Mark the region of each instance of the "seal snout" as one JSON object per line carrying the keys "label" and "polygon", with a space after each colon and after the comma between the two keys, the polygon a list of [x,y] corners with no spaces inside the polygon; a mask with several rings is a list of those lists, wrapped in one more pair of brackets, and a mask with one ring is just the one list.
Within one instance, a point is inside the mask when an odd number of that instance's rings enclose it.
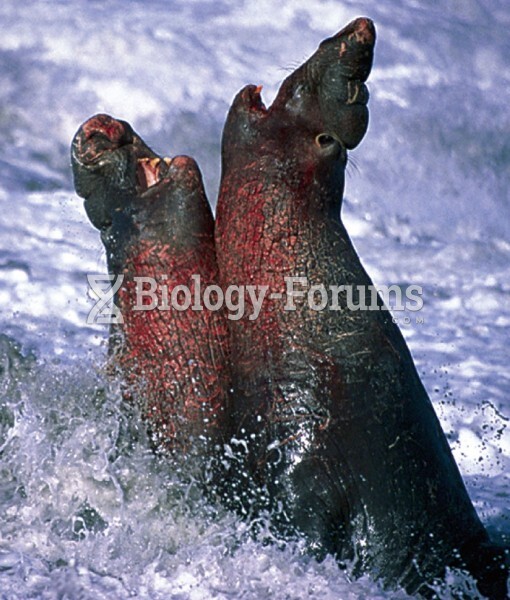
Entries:
{"label": "seal snout", "polygon": [[346,26],[337,36],[347,35],[349,39],[354,39],[357,43],[374,45],[376,36],[374,24],[372,20],[366,17],[359,17]]}
{"label": "seal snout", "polygon": [[119,144],[126,135],[127,129],[124,123],[106,114],[99,114],[90,118],[83,126],[83,135],[87,140],[98,134],[101,135],[107,139],[113,144]]}
{"label": "seal snout", "polygon": [[333,37],[326,40],[321,44],[321,58],[332,65],[336,64],[337,75],[346,79],[364,82],[369,76],[373,60],[373,54],[376,37],[376,30],[372,20],[361,16],[350,23]]}
{"label": "seal snout", "polygon": [[105,152],[113,151],[123,146],[133,142],[133,132],[131,128],[127,123],[117,120],[110,116],[105,114],[97,114],[86,121],[77,132],[73,141],[72,147],[73,157],[82,165],[92,165],[96,163],[101,159]]}
{"label": "seal snout", "polygon": [[318,82],[318,96],[324,125],[340,139],[348,150],[357,146],[365,135],[368,124],[368,108],[369,93],[365,83],[371,71],[376,33],[373,21],[366,17],[360,17],[350,23],[338,33],[321,44],[316,55],[316,64],[314,68]]}
{"label": "seal snout", "polygon": [[[134,132],[129,124],[105,114],[99,114],[92,117],[85,122],[75,136],[73,143],[73,158],[80,167],[93,171],[109,166],[117,171],[125,179],[131,179],[131,185],[135,185],[139,193],[143,193],[166,177],[172,159],[166,157],[162,158],[153,153]],[[130,168],[130,164],[134,164],[134,169]]]}

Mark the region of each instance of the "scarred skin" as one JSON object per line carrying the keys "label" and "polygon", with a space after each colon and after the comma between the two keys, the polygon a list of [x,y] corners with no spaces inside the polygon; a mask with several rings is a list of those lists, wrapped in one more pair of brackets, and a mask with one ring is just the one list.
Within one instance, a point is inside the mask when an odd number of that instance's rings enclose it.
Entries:
{"label": "scarred skin", "polygon": [[[250,320],[250,306],[242,320],[231,322],[236,431],[229,477],[236,494],[231,504],[246,513],[273,512],[274,523],[286,534],[299,529],[319,556],[328,551],[351,563],[354,576],[367,571],[390,587],[402,586],[410,593],[432,594],[429,584],[444,575],[446,565],[466,568],[478,581],[479,589],[490,598],[506,598],[506,573],[503,550],[492,545],[474,509],[430,401],[419,378],[404,339],[380,299],[376,311],[353,311],[347,309],[345,293],[339,295],[339,310],[311,311],[305,298],[294,298],[296,311],[283,310],[289,299],[284,277],[306,277],[309,285],[371,285],[340,218],[347,152],[362,140],[368,123],[366,80],[372,64],[375,30],[370,19],[360,18],[320,45],[316,53],[284,81],[272,106],[266,110],[256,86],[246,86],[235,98],[224,129],[222,147],[222,172],[215,237],[222,284],[270,286],[258,320]],[[281,299],[268,299],[274,293],[282,294]]]}
{"label": "scarred skin", "polygon": [[[214,247],[213,218],[205,194],[199,169],[193,159],[183,156],[162,160],[146,145],[127,123],[105,115],[95,115],[81,126],[72,142],[72,162],[76,190],[85,200],[85,207],[92,224],[99,229],[107,254],[109,274],[124,275],[123,283],[114,300],[123,317],[123,323],[112,327],[110,342],[112,362],[122,375],[126,397],[140,405],[156,446],[179,454],[208,451],[224,437],[228,412],[228,392],[230,384],[228,368],[228,332],[224,311],[198,310],[134,310],[137,303],[150,304],[152,297],[146,296],[138,302],[134,277],[153,277],[161,285],[168,285],[168,304],[174,286],[185,285],[193,292],[198,275],[202,288],[218,283],[218,271]],[[164,298],[158,293],[158,307]]]}

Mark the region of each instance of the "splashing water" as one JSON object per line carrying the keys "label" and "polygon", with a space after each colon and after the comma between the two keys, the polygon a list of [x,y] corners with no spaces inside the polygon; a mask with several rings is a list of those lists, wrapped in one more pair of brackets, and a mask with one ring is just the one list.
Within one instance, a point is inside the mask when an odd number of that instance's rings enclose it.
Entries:
{"label": "splashing water", "polygon": [[[200,163],[212,203],[218,186],[220,130],[233,95],[246,83],[264,84],[264,100],[269,103],[285,73],[312,53],[320,41],[361,13],[374,18],[379,32],[374,68],[369,81],[371,124],[348,172],[344,218],[364,263],[377,284],[422,285],[424,304],[419,320],[399,321],[462,471],[477,510],[494,538],[509,543],[510,381],[507,365],[510,318],[509,119],[507,106],[510,11],[505,0],[442,0],[433,6],[425,2],[286,0],[278,3],[220,0],[211,4],[199,0],[83,2],[5,2],[1,5],[0,76],[0,307],[0,363],[0,598],[293,598],[406,598],[404,593],[385,592],[367,577],[352,583],[330,557],[320,564],[305,555],[300,544],[266,544],[252,539],[246,525],[206,501],[192,472],[178,463],[153,456],[144,431],[123,410],[119,391],[104,375],[106,326],[85,324],[93,302],[87,289],[86,274],[107,272],[98,234],[89,224],[71,183],[68,153],[70,140],[81,121],[100,110],[130,121],[158,153],[194,155]],[[454,574],[440,596],[448,599],[456,585],[475,597],[469,582]]]}

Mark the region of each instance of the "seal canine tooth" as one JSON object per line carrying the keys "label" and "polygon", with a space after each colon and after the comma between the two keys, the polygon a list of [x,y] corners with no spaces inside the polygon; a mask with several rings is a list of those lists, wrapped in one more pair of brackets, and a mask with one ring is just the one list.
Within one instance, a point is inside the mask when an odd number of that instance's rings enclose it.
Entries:
{"label": "seal canine tooth", "polygon": [[143,179],[140,183],[146,190],[159,182],[160,178],[161,167],[162,159],[159,157],[152,158],[146,157],[138,160],[138,164],[140,167],[140,174]]}
{"label": "seal canine tooth", "polygon": [[360,90],[360,86],[359,88],[358,82],[349,81],[348,84],[348,98],[346,104],[351,104],[355,103],[358,97]]}
{"label": "seal canine tooth", "polygon": [[158,167],[163,158],[159,157],[149,157],[145,156],[137,159],[140,164],[154,168]]}
{"label": "seal canine tooth", "polygon": [[[232,343],[234,400],[233,421],[237,426],[231,468],[224,480],[233,505],[244,515],[269,512],[280,535],[304,535],[319,557],[330,551],[340,562],[351,561],[354,577],[366,572],[383,580],[385,585],[431,596],[430,585],[444,576],[446,566],[467,570],[476,579],[480,592],[495,600],[506,598],[507,569],[503,549],[491,543],[472,505],[446,439],[402,335],[377,294],[374,310],[350,310],[346,288],[350,288],[359,306],[362,290],[374,290],[340,218],[348,150],[360,143],[368,127],[367,93],[362,85],[371,70],[375,31],[370,19],[361,18],[346,26],[340,33],[322,42],[314,55],[285,80],[268,112],[257,111],[257,87],[247,85],[234,99],[224,127],[222,143],[222,171],[217,209],[215,238],[222,285],[248,285],[269,290],[257,318],[252,320],[248,310],[241,319],[229,322]],[[337,289],[337,309],[311,310],[306,292],[312,288]]]}
{"label": "seal canine tooth", "polygon": [[155,169],[159,166],[162,160],[162,159],[158,157],[149,160],[149,163],[152,168]]}

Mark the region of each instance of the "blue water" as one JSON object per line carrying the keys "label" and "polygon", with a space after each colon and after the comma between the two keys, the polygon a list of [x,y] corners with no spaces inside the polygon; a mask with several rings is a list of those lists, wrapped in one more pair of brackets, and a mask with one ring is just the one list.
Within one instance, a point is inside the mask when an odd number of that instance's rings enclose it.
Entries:
{"label": "blue water", "polygon": [[378,31],[375,65],[369,81],[371,120],[367,137],[351,155],[343,216],[365,266],[377,284],[405,283],[423,286],[425,303],[419,320],[401,324],[480,515],[495,538],[509,541],[510,533],[510,377],[507,366],[510,320],[510,115],[507,104],[510,81],[510,8],[506,0],[440,0],[432,6],[423,0],[365,1],[302,0],[258,1],[25,1],[3,0],[0,15],[0,331],[20,343],[0,339],[0,598],[161,598],[168,599],[249,598],[398,598],[366,578],[351,583],[331,559],[319,564],[303,555],[298,545],[282,549],[252,541],[243,525],[227,514],[212,514],[193,481],[178,474],[178,466],[153,457],[145,439],[120,413],[118,390],[107,385],[103,372],[107,335],[106,326],[85,324],[93,301],[87,289],[86,273],[106,273],[103,248],[72,188],[68,145],[80,122],[100,110],[130,121],[156,151],[166,154],[193,154],[202,167],[210,200],[214,203],[219,177],[219,140],[226,112],[235,93],[246,83],[264,84],[263,99],[269,104],[284,76],[313,52],[320,41],[360,14],[374,18]]}

